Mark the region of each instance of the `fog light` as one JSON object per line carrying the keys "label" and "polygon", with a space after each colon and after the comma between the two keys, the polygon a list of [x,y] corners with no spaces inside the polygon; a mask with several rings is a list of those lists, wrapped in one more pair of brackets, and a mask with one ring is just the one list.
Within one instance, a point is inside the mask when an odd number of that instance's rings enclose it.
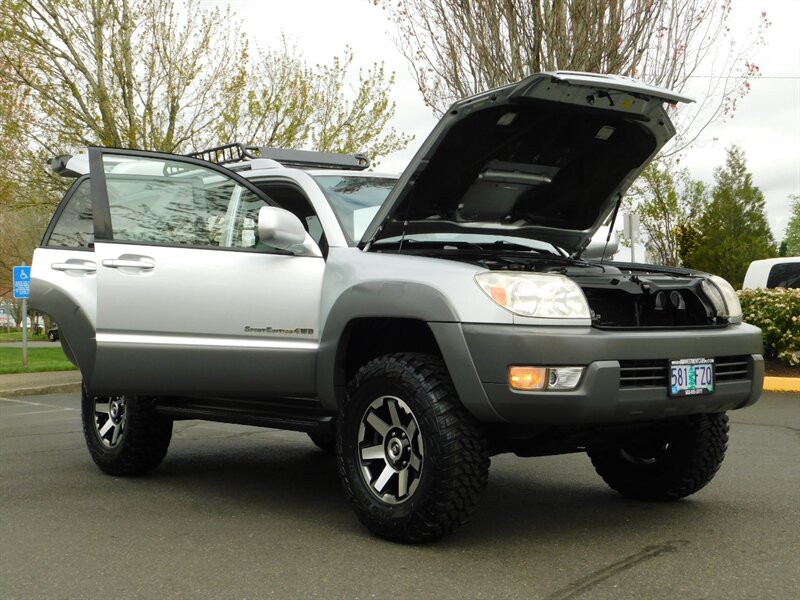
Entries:
{"label": "fog light", "polygon": [[550,390],[571,390],[578,386],[584,367],[544,367],[522,366],[510,366],[508,376],[511,389],[525,391]]}
{"label": "fog light", "polygon": [[548,369],[548,389],[561,390],[569,390],[573,389],[577,386],[583,371],[583,367],[552,367]]}
{"label": "fog light", "polygon": [[543,390],[547,382],[547,369],[542,367],[512,366],[509,369],[509,383],[512,389],[529,391],[534,390]]}

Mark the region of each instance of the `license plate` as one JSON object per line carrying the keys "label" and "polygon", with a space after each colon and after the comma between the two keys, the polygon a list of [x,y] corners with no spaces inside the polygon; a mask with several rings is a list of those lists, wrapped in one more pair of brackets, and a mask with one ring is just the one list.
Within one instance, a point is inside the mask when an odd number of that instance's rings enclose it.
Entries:
{"label": "license plate", "polygon": [[682,396],[708,394],[714,392],[714,359],[700,358],[670,360],[670,396]]}

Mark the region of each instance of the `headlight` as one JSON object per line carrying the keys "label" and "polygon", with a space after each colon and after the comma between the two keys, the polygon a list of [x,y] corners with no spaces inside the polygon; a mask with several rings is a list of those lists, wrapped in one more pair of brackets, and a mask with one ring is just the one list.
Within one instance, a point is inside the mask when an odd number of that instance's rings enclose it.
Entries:
{"label": "headlight", "polygon": [[516,314],[527,317],[589,319],[590,313],[586,298],[578,285],[571,280],[559,274],[510,273],[487,272],[476,275],[475,279],[479,286],[500,306]]}
{"label": "headlight", "polygon": [[706,295],[711,301],[715,308],[718,316],[728,318],[730,322],[742,322],[742,309],[737,294],[731,285],[724,279],[714,275],[710,275],[702,283],[702,287]]}

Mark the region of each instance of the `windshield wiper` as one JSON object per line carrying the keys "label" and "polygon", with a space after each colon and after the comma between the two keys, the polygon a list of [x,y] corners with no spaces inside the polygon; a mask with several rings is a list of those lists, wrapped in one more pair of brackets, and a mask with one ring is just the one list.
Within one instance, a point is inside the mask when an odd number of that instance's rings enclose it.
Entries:
{"label": "windshield wiper", "polygon": [[487,245],[493,247],[502,246],[503,249],[514,250],[519,250],[529,252],[533,252],[541,254],[545,254],[555,256],[561,256],[557,253],[550,250],[528,246],[522,244],[511,242],[504,240],[498,240],[486,245],[480,244],[481,247],[486,248]]}

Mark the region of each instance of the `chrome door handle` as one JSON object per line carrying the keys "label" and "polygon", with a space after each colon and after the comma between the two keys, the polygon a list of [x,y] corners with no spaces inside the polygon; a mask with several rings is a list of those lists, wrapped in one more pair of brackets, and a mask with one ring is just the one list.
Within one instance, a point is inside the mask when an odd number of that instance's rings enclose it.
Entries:
{"label": "chrome door handle", "polygon": [[51,270],[62,271],[80,271],[88,273],[92,273],[96,272],[96,265],[93,263],[51,263]]}
{"label": "chrome door handle", "polygon": [[155,264],[154,262],[141,259],[140,260],[122,259],[105,259],[100,262],[104,267],[113,268],[132,268],[136,269],[149,270],[154,268]]}

